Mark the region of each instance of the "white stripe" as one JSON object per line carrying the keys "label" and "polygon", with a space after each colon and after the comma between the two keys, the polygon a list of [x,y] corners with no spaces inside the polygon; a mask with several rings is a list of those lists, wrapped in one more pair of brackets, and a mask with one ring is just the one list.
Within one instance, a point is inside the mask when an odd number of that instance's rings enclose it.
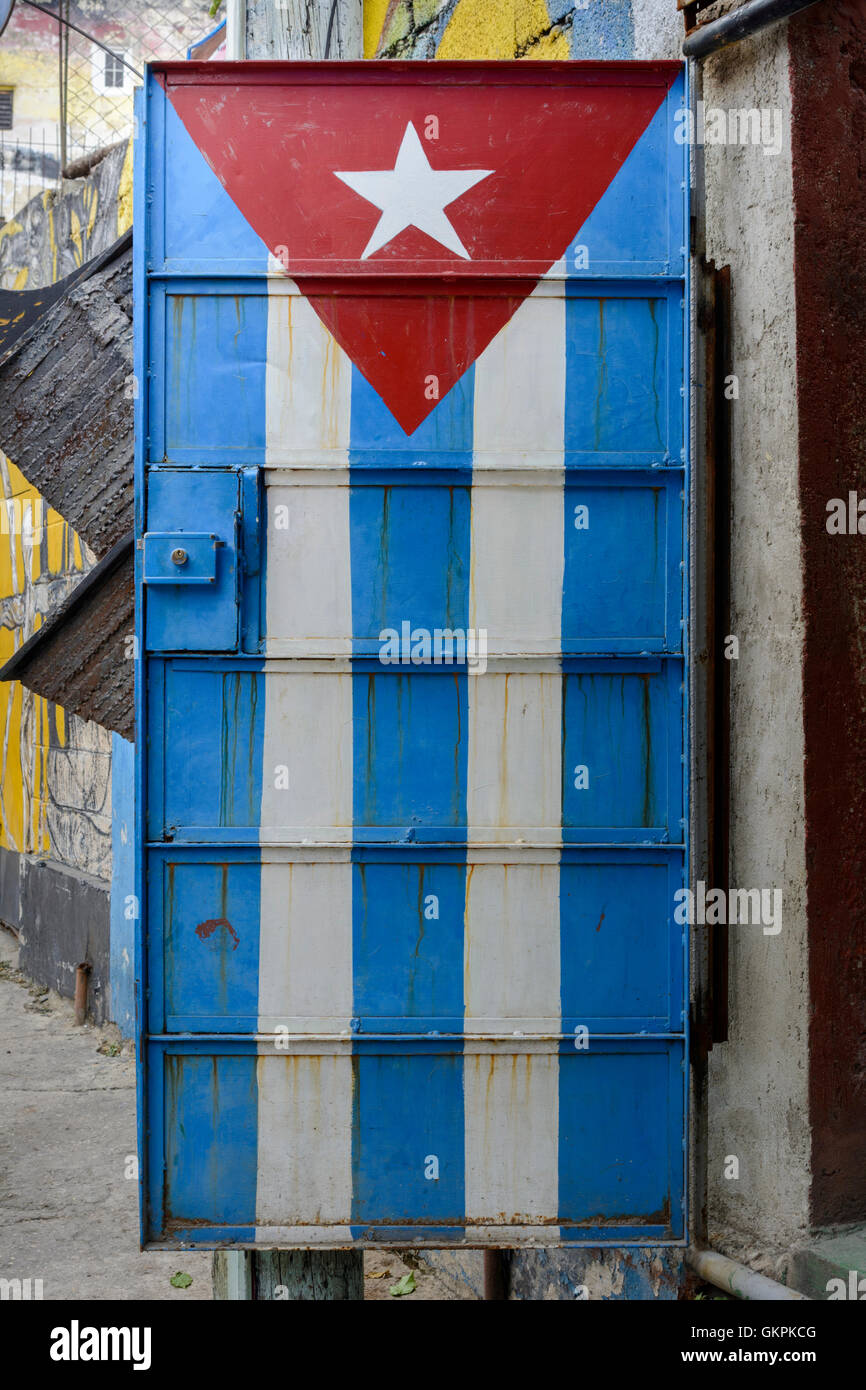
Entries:
{"label": "white stripe", "polygon": [[352,625],[350,563],[349,486],[306,486],[292,478],[291,484],[280,481],[280,473],[274,470],[266,475],[267,537],[266,624],[267,654],[285,656],[304,655],[315,656],[350,652]]}
{"label": "white stripe", "polygon": [[560,673],[488,673],[468,676],[468,729],[467,810],[469,843],[493,843],[558,844],[561,840],[561,722],[562,678]]}
{"label": "white stripe", "polygon": [[[565,356],[565,310],[564,287],[541,284],[527,299],[475,362],[474,437],[474,468],[509,466],[517,456],[525,466],[561,466],[564,443]],[[522,563],[525,557],[520,551],[515,559]]]}
{"label": "white stripe", "polygon": [[302,455],[327,456],[332,463],[348,461],[352,364],[292,280],[271,279],[268,283],[269,298],[266,379],[266,460],[274,466]]}
{"label": "white stripe", "polygon": [[[465,1139],[465,1197],[467,1222],[480,1222],[481,1230],[471,1227],[471,1235],[490,1239],[483,1227],[556,1220],[558,1201],[559,1128],[558,1083],[559,1060],[556,1043],[538,1044],[534,1050],[505,1055],[484,1051],[474,1052],[471,1040],[465,1043],[464,1072],[465,1109],[467,1120]],[[554,1240],[557,1234],[546,1227],[541,1239]]]}
{"label": "white stripe", "polygon": [[352,835],[353,784],[352,713],[352,677],[348,674],[309,674],[297,668],[276,670],[269,664],[265,677],[265,713],[260,842],[351,842]]}
{"label": "white stripe", "polygon": [[[476,363],[469,626],[487,632],[488,670],[468,678],[468,842],[501,844],[508,864],[473,862],[469,851],[464,928],[464,999],[465,1189],[468,1238],[492,1241],[509,1225],[508,1240],[555,1242],[559,1229],[541,1223],[556,1221],[558,1197],[558,1057],[556,1041],[527,1043],[525,1034],[560,1032],[559,863],[540,863],[529,845],[561,844],[561,639],[564,531],[565,302],[560,287],[549,286],[528,299]],[[513,1037],[491,1049],[471,1034],[509,1032]],[[547,671],[539,669],[538,656],[548,656]]]}
{"label": "white stripe", "polygon": [[[281,1055],[268,1046],[257,1062],[258,1094],[258,1135],[256,1225],[262,1227],[332,1224],[331,1239],[337,1237],[332,1222],[347,1226],[351,1219],[352,1181],[352,1064],[348,1040],[344,1050],[324,1056]],[[257,1240],[266,1239],[264,1231],[257,1232]]]}
{"label": "white stripe", "polygon": [[480,485],[472,489],[471,509],[470,627],[487,633],[487,653],[513,655],[558,653],[561,648],[561,621],[564,560],[563,473],[559,470],[546,475],[542,486],[529,481],[526,474],[500,486]]}
{"label": "white stripe", "polygon": [[[563,517],[565,373],[565,298],[530,296],[475,363],[473,469],[486,483],[472,488],[471,518],[470,626],[487,631],[488,653],[557,653],[561,645],[561,605],[564,560]],[[512,476],[483,477],[490,469],[521,469]]]}
{"label": "white stripe", "polygon": [[352,964],[352,865],[347,862],[264,862],[261,871],[261,923],[260,938],[258,1026],[259,1032],[300,1033],[338,1033],[348,1030],[352,1012],[353,985]]}
{"label": "white stripe", "polygon": [[512,863],[499,865],[475,863],[467,866],[464,940],[465,1032],[559,1033],[561,1024],[560,989],[559,864]]}

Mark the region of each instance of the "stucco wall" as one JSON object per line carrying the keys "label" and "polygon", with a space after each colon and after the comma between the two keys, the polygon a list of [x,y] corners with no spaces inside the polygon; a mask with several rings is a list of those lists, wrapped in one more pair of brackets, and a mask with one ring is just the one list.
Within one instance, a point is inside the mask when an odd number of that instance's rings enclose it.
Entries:
{"label": "stucco wall", "polygon": [[[796,389],[793,218],[787,33],[782,26],[707,59],[703,69],[706,108],[770,108],[781,113],[782,149],[771,155],[755,144],[706,145],[707,254],[732,268],[733,366],[739,389],[732,416],[732,632],[739,637],[739,657],[731,668],[731,886],[783,890],[783,925],[779,935],[765,935],[758,926],[730,926],[730,1040],[712,1051],[710,1064],[709,1131],[709,1224],[711,1240],[728,1253],[779,1255],[804,1233],[808,1210],[809,1154],[807,1039],[808,1001],[803,784],[802,656],[803,642]],[[739,1159],[739,1178],[724,1178],[727,1156]]]}

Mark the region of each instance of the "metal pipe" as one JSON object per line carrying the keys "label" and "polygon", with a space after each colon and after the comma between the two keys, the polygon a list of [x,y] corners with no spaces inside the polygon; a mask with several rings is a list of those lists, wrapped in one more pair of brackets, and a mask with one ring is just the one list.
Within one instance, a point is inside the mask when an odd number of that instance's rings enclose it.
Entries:
{"label": "metal pipe", "polygon": [[230,60],[244,60],[246,56],[246,0],[227,0],[226,21],[226,57]]}
{"label": "metal pipe", "polygon": [[696,27],[684,40],[682,48],[683,56],[696,59],[702,58],[725,46],[755,34],[775,23],[780,22],[818,2],[818,0],[748,0],[742,6],[718,19],[710,21]]}
{"label": "metal pipe", "polygon": [[714,1251],[707,1249],[700,1250],[690,1247],[685,1256],[687,1265],[705,1281],[739,1299],[747,1301],[810,1301],[807,1296]]}
{"label": "metal pipe", "polygon": [[92,967],[86,962],[78,965],[76,969],[74,1004],[74,1021],[76,1026],[81,1026],[85,1023],[87,1004],[87,994],[88,978]]}

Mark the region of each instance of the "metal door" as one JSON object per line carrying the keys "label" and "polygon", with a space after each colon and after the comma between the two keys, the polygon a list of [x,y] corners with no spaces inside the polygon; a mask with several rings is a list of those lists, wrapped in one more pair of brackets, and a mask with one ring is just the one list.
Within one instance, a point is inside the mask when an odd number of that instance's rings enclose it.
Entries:
{"label": "metal door", "polygon": [[685,98],[680,64],[185,64],[151,67],[137,114],[138,529],[137,560],[142,1172],[144,1241],[190,1245],[659,1243],[685,1240],[686,943],[673,897],[685,880],[686,792],[684,597],[687,478],[685,163],[673,116]]}

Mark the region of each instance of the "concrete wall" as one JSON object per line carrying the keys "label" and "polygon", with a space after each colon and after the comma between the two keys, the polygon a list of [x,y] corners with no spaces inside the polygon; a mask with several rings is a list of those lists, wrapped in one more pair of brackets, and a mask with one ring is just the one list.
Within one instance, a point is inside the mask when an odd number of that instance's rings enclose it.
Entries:
{"label": "concrete wall", "polygon": [[[732,269],[733,363],[740,394],[733,404],[732,551],[732,631],[739,639],[739,659],[731,663],[731,886],[782,889],[784,925],[777,936],[753,926],[730,926],[730,1041],[712,1050],[709,1082],[709,1231],[711,1241],[725,1252],[772,1264],[806,1232],[810,1153],[808,1102],[808,991],[803,794],[804,742],[802,708],[803,621],[798,478],[796,339],[788,46],[785,27],[778,27],[704,62],[704,98],[707,108],[769,108],[780,114],[781,152],[766,154],[759,145],[706,145],[707,255]],[[739,1177],[724,1177],[728,1158],[738,1159]]]}

